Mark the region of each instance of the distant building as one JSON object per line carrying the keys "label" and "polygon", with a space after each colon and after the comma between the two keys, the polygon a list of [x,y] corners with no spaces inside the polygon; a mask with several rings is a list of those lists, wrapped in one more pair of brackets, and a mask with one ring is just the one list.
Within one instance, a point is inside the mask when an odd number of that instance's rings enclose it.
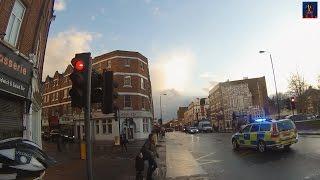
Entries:
{"label": "distant building", "polygon": [[[111,114],[106,115],[101,112],[101,106],[96,105],[93,109],[92,119],[94,122],[94,131],[93,135],[95,140],[113,140],[115,136],[119,136],[119,123],[120,125],[120,133],[125,133],[128,139],[145,139],[151,131],[154,115],[150,76],[149,71],[148,59],[138,52],[124,51],[117,50],[98,56],[93,59],[93,69],[101,73],[105,70],[114,71],[114,80],[118,85],[117,91],[119,96],[116,100],[116,104],[120,111],[120,122],[115,120]],[[43,103],[44,103],[43,112],[43,121],[51,127],[55,126],[69,128],[73,129],[76,138],[84,138],[84,123],[83,112],[78,112],[77,109],[71,108],[71,103],[69,95],[69,91],[71,87],[71,82],[69,76],[73,69],[70,64],[63,74],[59,74],[57,71],[53,77],[47,77],[44,83]]]}
{"label": "distant building", "polygon": [[248,120],[249,118],[253,118],[264,117],[266,112],[268,110],[266,82],[265,81],[265,77],[261,77],[259,78],[254,78],[250,79],[246,78],[242,80],[230,81],[222,82],[218,84],[210,90],[209,95],[209,106],[211,117],[214,123],[215,127],[222,131],[230,131],[235,126],[236,122],[232,121],[236,116],[238,120]]}
{"label": "distant building", "polygon": [[188,109],[188,107],[179,107],[178,111],[177,112],[177,116],[179,121],[182,121],[184,118],[184,114]]}
{"label": "distant building", "polygon": [[188,106],[188,110],[184,113],[184,124],[191,125],[196,124],[200,121],[203,120],[207,120],[209,116],[207,112],[208,112],[209,108],[209,102],[208,98],[197,98],[191,102]]}

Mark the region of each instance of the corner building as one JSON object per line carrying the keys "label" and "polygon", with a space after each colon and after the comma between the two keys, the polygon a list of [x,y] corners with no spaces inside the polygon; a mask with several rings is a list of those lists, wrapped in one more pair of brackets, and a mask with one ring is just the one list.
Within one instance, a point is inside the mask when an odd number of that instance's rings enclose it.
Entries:
{"label": "corner building", "polygon": [[[101,73],[105,70],[114,72],[114,80],[118,85],[117,91],[119,95],[115,101],[117,106],[119,109],[119,115],[120,122],[114,120],[116,119],[107,118],[107,123],[104,119],[95,121],[95,139],[98,140],[113,138],[119,134],[119,123],[120,125],[120,133],[126,133],[128,139],[145,139],[151,131],[153,116],[153,104],[148,59],[138,52],[124,51],[117,50],[112,52],[104,54],[93,59],[93,69],[95,69]],[[105,129],[109,130],[113,129],[112,133],[109,133],[112,136],[106,137],[105,132],[109,132]],[[110,127],[111,123],[113,127]],[[108,128],[105,128],[107,124]]]}

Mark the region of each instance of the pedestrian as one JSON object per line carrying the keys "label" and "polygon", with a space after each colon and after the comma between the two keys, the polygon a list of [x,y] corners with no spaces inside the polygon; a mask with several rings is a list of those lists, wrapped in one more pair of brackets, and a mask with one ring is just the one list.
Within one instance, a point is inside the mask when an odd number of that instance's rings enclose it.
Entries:
{"label": "pedestrian", "polygon": [[127,151],[127,145],[128,141],[125,134],[122,134],[120,137],[120,141],[122,152],[125,150],[126,153]]}
{"label": "pedestrian", "polygon": [[56,135],[57,149],[59,152],[62,152],[62,145],[63,141],[62,143],[63,139],[62,141],[62,136],[60,132]]}
{"label": "pedestrian", "polygon": [[156,157],[159,158],[158,152],[157,152],[156,148],[156,144],[152,133],[151,133],[143,146],[141,151],[143,155],[144,159],[144,160],[148,160],[148,167],[147,176],[147,180],[152,180],[152,176],[153,172],[157,169],[157,164],[155,159]]}
{"label": "pedestrian", "polygon": [[143,180],[144,164],[144,158],[142,152],[140,151],[136,157],[135,163],[136,173],[136,180]]}

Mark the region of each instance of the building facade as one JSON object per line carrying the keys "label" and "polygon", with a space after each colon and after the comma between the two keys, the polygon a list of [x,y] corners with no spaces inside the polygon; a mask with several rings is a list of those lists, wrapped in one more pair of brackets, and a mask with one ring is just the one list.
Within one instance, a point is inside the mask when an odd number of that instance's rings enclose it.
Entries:
{"label": "building facade", "polygon": [[47,39],[51,22],[54,20],[53,9],[54,0],[43,1],[41,0],[6,0],[0,2],[0,95],[0,139],[12,137],[23,137],[33,141],[41,146],[41,101],[40,85],[42,77],[42,73]]}
{"label": "building facade", "polygon": [[248,121],[251,117],[251,119],[263,117],[265,116],[266,112],[268,112],[268,100],[266,85],[264,76],[259,78],[246,79],[234,81],[230,81],[219,83],[209,91],[209,106],[211,117],[216,128],[221,131],[231,131],[235,126],[239,124],[239,121]]}
{"label": "building facade", "polygon": [[183,121],[185,112],[188,110],[188,107],[179,107],[177,113],[178,122],[179,121]]}
{"label": "building facade", "polygon": [[203,120],[208,120],[209,118],[208,113],[207,113],[209,109],[209,102],[208,98],[197,98],[191,102],[188,106],[186,111],[184,114],[184,119],[183,121],[185,125],[194,125]]}
{"label": "building facade", "polygon": [[[94,139],[98,141],[101,140],[113,140],[115,136],[119,136],[119,132],[126,134],[128,139],[145,139],[151,131],[154,117],[153,103],[152,96],[150,76],[149,72],[148,59],[138,52],[124,51],[118,50],[98,56],[93,59],[92,66],[99,74],[105,71],[113,71],[114,76],[114,80],[118,85],[117,92],[119,96],[114,102],[119,109],[118,117],[116,119],[113,114],[102,114],[100,105],[95,105],[92,111],[93,131]],[[63,121],[74,129],[74,134],[76,138],[80,139],[84,137],[84,123],[83,112],[71,107],[71,103],[69,95],[69,91],[71,87],[71,83],[69,76],[72,71],[71,65],[69,65],[64,73],[60,74],[56,72],[53,78],[47,77],[44,83],[45,90],[43,95],[43,99],[45,104],[43,118],[51,128],[55,126],[61,127]]]}

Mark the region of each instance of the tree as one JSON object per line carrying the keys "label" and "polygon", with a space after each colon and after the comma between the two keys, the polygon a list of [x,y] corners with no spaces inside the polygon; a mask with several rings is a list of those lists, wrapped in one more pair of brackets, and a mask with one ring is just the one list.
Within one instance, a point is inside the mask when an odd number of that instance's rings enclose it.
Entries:
{"label": "tree", "polygon": [[306,82],[302,76],[297,72],[296,74],[292,74],[289,80],[289,86],[288,84],[289,91],[291,95],[296,97],[299,98],[306,90],[308,86]]}

